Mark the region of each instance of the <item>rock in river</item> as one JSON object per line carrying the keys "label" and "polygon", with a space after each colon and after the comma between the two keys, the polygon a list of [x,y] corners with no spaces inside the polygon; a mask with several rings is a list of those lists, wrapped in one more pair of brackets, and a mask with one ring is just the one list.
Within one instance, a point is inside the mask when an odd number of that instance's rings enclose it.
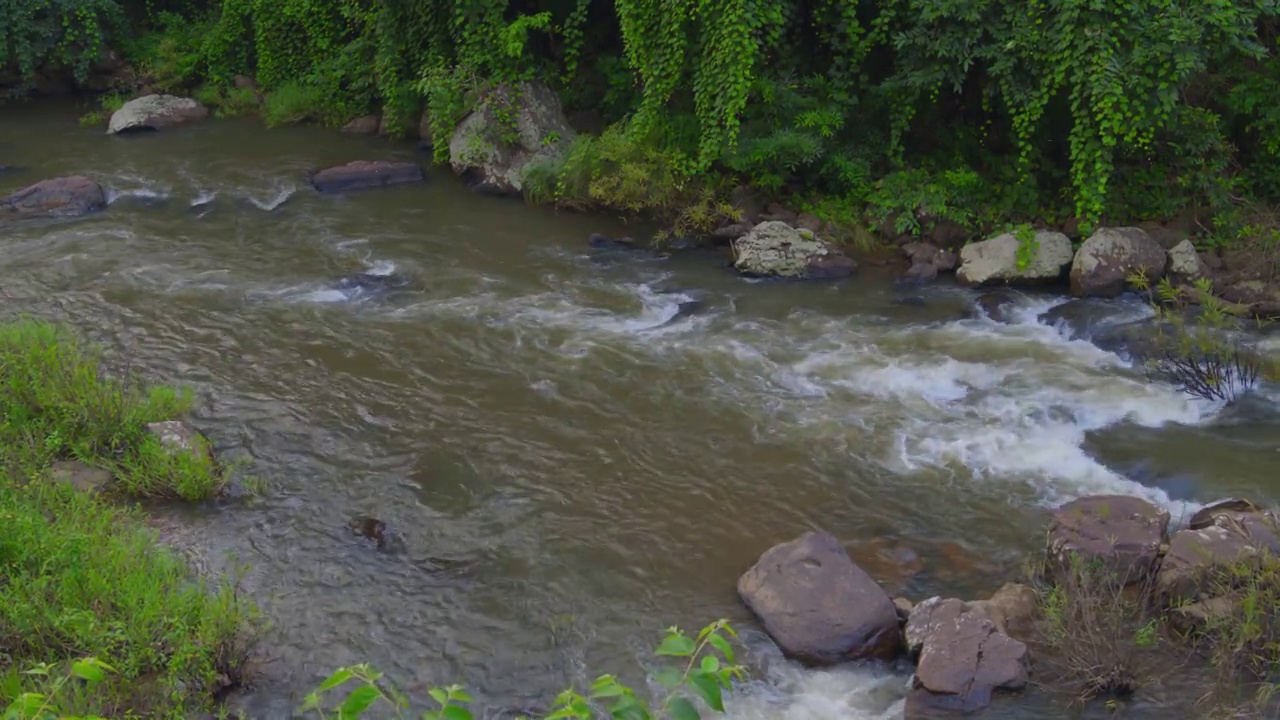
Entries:
{"label": "rock in river", "polygon": [[1072,293],[1079,296],[1116,297],[1127,288],[1129,275],[1142,274],[1152,286],[1163,277],[1167,262],[1167,252],[1143,230],[1135,227],[1100,228],[1082,244],[1072,263],[1070,281]]}
{"label": "rock in river", "polygon": [[1197,512],[1192,518],[1187,529],[1178,531],[1170,538],[1169,546],[1156,576],[1156,590],[1162,601],[1171,606],[1177,606],[1210,600],[1215,589],[1209,581],[1215,572],[1220,572],[1238,563],[1246,563],[1264,553],[1280,554],[1280,524],[1273,513],[1263,511],[1245,500],[1227,500],[1213,503]]}
{"label": "rock in river", "polygon": [[106,209],[105,193],[98,183],[85,176],[69,176],[45,180],[17,191],[0,199],[0,221],[7,219],[22,219],[40,217],[70,217],[83,215]]}
{"label": "rock in river", "polygon": [[310,179],[312,185],[320,192],[338,192],[406,183],[424,181],[423,169],[416,163],[380,161],[355,161],[346,164],[327,168],[315,172]]}
{"label": "rock in river", "polygon": [[809,231],[794,228],[782,221],[766,221],[755,226],[749,233],[733,242],[734,267],[744,275],[759,277],[776,277],[794,279],[840,279],[853,275],[857,266],[853,260]]}
{"label": "rock in river", "polygon": [[918,689],[907,701],[907,717],[919,717],[922,711],[933,709],[957,712],[972,712],[988,705],[995,690],[1020,690],[1027,685],[1029,674],[1028,650],[1025,644],[1010,637],[980,608],[960,600],[933,597],[914,607],[904,630],[909,653],[918,658],[914,684]]}
{"label": "rock in river", "polygon": [[160,446],[171,455],[186,454],[202,460],[212,472],[217,469],[217,462],[208,438],[190,424],[183,421],[173,420],[149,423],[145,427],[146,432],[157,440]]}
{"label": "rock in river", "polygon": [[1065,504],[1055,512],[1048,533],[1048,557],[1055,570],[1061,571],[1069,567],[1073,556],[1086,563],[1096,563],[1127,585],[1146,582],[1154,571],[1170,519],[1168,512],[1143,499],[1119,495],[1083,497]]}
{"label": "rock in river", "polygon": [[558,95],[539,82],[524,82],[514,85],[504,85],[491,90],[473,111],[459,123],[449,141],[450,164],[455,172],[481,190],[502,194],[518,195],[522,192],[525,173],[530,165],[547,161],[564,152],[575,133],[566,119]]}
{"label": "rock in river", "polygon": [[1072,261],[1073,250],[1069,238],[1060,232],[1038,231],[1024,258],[1025,262],[1020,263],[1019,252],[1022,242],[1014,233],[1007,233],[985,240],[965,245],[960,252],[960,264],[956,276],[961,283],[972,286],[999,283],[1031,284],[1051,282],[1060,279]]}
{"label": "rock in river", "polygon": [[896,609],[892,601],[870,576],[853,562],[835,537],[826,533],[810,532],[793,541],[778,545],[765,552],[756,563],[738,582],[738,592],[747,606],[760,620],[765,630],[787,656],[811,665],[827,665],[857,659],[891,660],[900,652],[901,642]]}
{"label": "rock in river", "polygon": [[183,125],[202,120],[208,116],[209,112],[207,108],[196,100],[169,95],[153,94],[134,99],[126,103],[111,116],[107,133],[114,134],[150,130],[159,130]]}

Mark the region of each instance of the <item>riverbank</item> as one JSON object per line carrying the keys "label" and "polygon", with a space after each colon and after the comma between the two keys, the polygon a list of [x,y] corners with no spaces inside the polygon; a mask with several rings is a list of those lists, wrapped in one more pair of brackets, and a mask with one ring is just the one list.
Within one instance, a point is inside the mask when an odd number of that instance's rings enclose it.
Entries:
{"label": "riverbank", "polygon": [[3,695],[16,718],[44,718],[48,713],[116,717],[137,713],[159,718],[184,718],[213,708],[217,698],[244,682],[256,613],[230,579],[216,579],[208,586],[175,553],[161,546],[129,498],[202,500],[219,491],[221,480],[192,434],[173,439],[190,398],[165,387],[143,387],[134,380],[104,375],[97,354],[52,325],[21,321],[0,325],[0,459],[0,567],[0,645],[4,652]]}
{"label": "riverbank", "polygon": [[[834,284],[761,283],[724,270],[715,253],[656,253],[584,242],[593,231],[620,239],[628,230],[611,218],[554,212],[469,193],[448,174],[424,167],[422,180],[360,193],[320,192],[307,172],[363,158],[412,163],[412,149],[306,126],[266,132],[249,120],[208,121],[140,137],[114,138],[75,125],[73,113],[35,108],[6,115],[26,177],[86,173],[101,185],[106,211],[74,220],[42,220],[10,226],[9,305],[67,319],[131,357],[150,375],[195,385],[200,423],[224,444],[252,455],[278,488],[259,505],[169,515],[216,557],[229,549],[248,559],[248,587],[283,627],[267,635],[278,656],[249,715],[287,714],[334,668],[367,659],[400,683],[466,681],[486,711],[534,707],[567,686],[586,687],[596,669],[629,668],[634,646],[648,648],[663,625],[697,627],[710,616],[731,616],[758,681],[734,694],[730,717],[820,716],[823,702],[851,717],[879,717],[902,698],[911,670],[857,665],[813,673],[781,660],[733,598],[733,582],[768,546],[814,525],[830,528],[885,588],[908,597],[985,597],[1012,576],[1043,530],[1045,507],[1103,489],[1144,496],[1169,509],[1225,494],[1270,498],[1274,386],[1228,408],[1193,401],[1165,382],[1151,382],[1102,342],[1103,329],[1149,318],[1152,310],[1134,298],[1069,302],[1050,293],[1006,291],[1001,322],[973,306],[985,293],[951,285],[898,286],[870,271]],[[397,293],[359,296],[340,280],[357,271],[400,275]],[[383,548],[350,534],[345,521],[356,514],[380,518],[397,538]],[[1003,707],[1015,717],[1060,718],[1062,710],[1035,694]]]}

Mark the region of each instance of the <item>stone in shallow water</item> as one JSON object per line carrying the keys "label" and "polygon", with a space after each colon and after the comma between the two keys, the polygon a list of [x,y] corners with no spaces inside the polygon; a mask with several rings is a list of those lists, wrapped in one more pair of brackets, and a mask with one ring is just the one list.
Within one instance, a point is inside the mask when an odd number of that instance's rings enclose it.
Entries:
{"label": "stone in shallow water", "polygon": [[760,620],[765,630],[787,656],[811,665],[828,665],[851,660],[867,659],[890,660],[900,653],[901,641],[896,608],[889,597],[870,576],[853,562],[836,538],[826,533],[810,532],[793,541],[778,545],[765,552],[754,566],[738,581],[738,592],[744,602]]}
{"label": "stone in shallow water", "polygon": [[423,181],[425,177],[422,168],[416,163],[380,161],[356,161],[341,165],[323,169],[316,172],[311,176],[311,184],[320,192],[339,192]]}
{"label": "stone in shallow water", "polygon": [[74,217],[100,211],[106,208],[106,200],[102,187],[92,179],[84,176],[69,176],[45,180],[18,190],[0,199],[0,221],[7,219],[21,219],[45,217]]}
{"label": "stone in shallow water", "polygon": [[1048,533],[1048,557],[1055,570],[1063,570],[1069,566],[1074,555],[1086,563],[1096,563],[1126,584],[1136,584],[1146,581],[1154,570],[1170,519],[1169,513],[1142,499],[1129,496],[1090,496],[1071,501],[1055,511]]}
{"label": "stone in shallow water", "polygon": [[914,680],[915,686],[928,692],[928,696],[918,694],[907,703],[918,711],[925,709],[971,712],[989,704],[994,690],[1021,690],[1028,683],[1029,665],[1027,646],[1003,633],[982,608],[960,600],[935,597],[921,603],[914,608],[906,625],[905,634],[908,650],[919,659]]}

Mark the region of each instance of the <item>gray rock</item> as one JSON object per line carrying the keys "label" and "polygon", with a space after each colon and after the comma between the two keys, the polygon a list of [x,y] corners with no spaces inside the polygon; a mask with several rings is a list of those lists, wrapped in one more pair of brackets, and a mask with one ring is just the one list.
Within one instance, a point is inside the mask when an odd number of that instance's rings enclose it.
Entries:
{"label": "gray rock", "polygon": [[952,711],[972,712],[988,705],[995,690],[1013,691],[1025,688],[1030,677],[1027,645],[1008,636],[983,612],[960,600],[935,597],[921,603],[914,608],[906,625],[905,634],[909,652],[918,658],[914,685],[938,698],[919,697],[914,704]]}
{"label": "gray rock", "polygon": [[183,421],[172,420],[150,423],[145,426],[146,432],[157,440],[162,448],[172,455],[187,454],[204,460],[213,469],[217,464],[213,454],[211,443],[200,431]]}
{"label": "gray rock", "polygon": [[158,130],[180,126],[205,119],[209,113],[208,109],[196,100],[169,95],[154,94],[137,98],[126,103],[110,117],[108,134],[145,130]]}
{"label": "gray rock", "polygon": [[1018,268],[1018,251],[1021,241],[1012,233],[1007,233],[985,240],[965,245],[960,251],[960,266],[956,275],[959,282],[970,286],[999,283],[1037,284],[1055,281],[1061,278],[1072,257],[1071,241],[1064,234],[1052,231],[1037,231],[1035,236],[1038,245],[1026,268]]}
{"label": "gray rock", "polygon": [[1147,501],[1132,496],[1089,496],[1069,502],[1054,512],[1048,535],[1048,557],[1055,571],[1067,569],[1074,555],[1086,563],[1096,563],[1126,585],[1144,582],[1151,577],[1158,559],[1170,518],[1169,513]]}
{"label": "gray rock", "polygon": [[565,117],[559,98],[545,85],[535,82],[523,82],[513,86],[500,86],[491,91],[474,111],[461,121],[451,137],[449,144],[451,166],[456,173],[481,189],[496,193],[517,195],[522,192],[525,173],[531,165],[550,161],[565,151],[575,134]]}
{"label": "gray rock", "polygon": [[101,492],[114,481],[114,476],[110,471],[92,466],[76,461],[60,461],[54,463],[49,470],[49,478],[56,482],[68,484],[80,492],[95,494]]}
{"label": "gray rock", "polygon": [[724,225],[714,230],[710,234],[710,238],[714,240],[727,241],[732,241],[742,237],[751,231],[754,226],[752,224],[744,222],[737,222]]}
{"label": "gray rock", "polygon": [[353,119],[341,128],[341,132],[352,134],[363,134],[370,135],[378,133],[381,125],[382,120],[380,116],[376,115],[368,115],[359,117]]}
{"label": "gray rock", "polygon": [[17,191],[0,199],[0,221],[8,219],[16,220],[45,217],[76,217],[106,209],[105,193],[98,183],[86,176],[69,176],[45,180]]}
{"label": "gray rock", "polygon": [[969,611],[977,613],[991,620],[999,631],[1013,638],[1021,640],[1029,639],[1033,635],[1036,614],[1039,601],[1035,591],[1029,586],[1018,583],[1005,583],[990,599],[974,601],[967,604]]}
{"label": "gray rock", "polygon": [[993,291],[985,292],[976,299],[975,303],[990,320],[1003,324],[1010,324],[1013,319],[1011,311],[1016,305],[1016,298],[1013,292],[1006,290],[995,290]]}
{"label": "gray rock", "polygon": [[1245,280],[1228,285],[1220,290],[1221,297],[1231,303],[1236,304],[1251,314],[1266,318],[1280,316],[1280,284],[1270,284],[1261,280]]}
{"label": "gray rock", "polygon": [[311,175],[311,183],[320,192],[338,192],[423,181],[425,177],[422,168],[416,163],[380,161],[356,161],[342,165],[323,169]]}
{"label": "gray rock", "polygon": [[1166,251],[1142,230],[1134,227],[1099,229],[1084,242],[1072,262],[1070,281],[1072,293],[1078,296],[1114,297],[1122,293],[1128,285],[1128,279],[1131,274],[1143,274],[1152,285],[1163,277],[1167,261]]}
{"label": "gray rock", "polygon": [[738,591],[745,604],[760,620],[765,630],[787,656],[811,665],[828,665],[851,660],[868,659],[891,660],[900,652],[901,642],[897,613],[893,602],[871,577],[853,562],[835,537],[825,533],[810,532],[793,541],[778,545],[765,552],[758,561],[738,582]]}
{"label": "gray rock", "polygon": [[1193,281],[1207,275],[1208,269],[1200,259],[1193,243],[1188,239],[1184,239],[1168,251],[1168,262],[1166,274],[1177,282],[1184,283]]}
{"label": "gray rock", "polygon": [[799,279],[838,279],[848,277],[856,271],[856,262],[809,231],[796,229],[781,221],[767,221],[757,225],[746,235],[733,241],[734,267],[747,276]]}

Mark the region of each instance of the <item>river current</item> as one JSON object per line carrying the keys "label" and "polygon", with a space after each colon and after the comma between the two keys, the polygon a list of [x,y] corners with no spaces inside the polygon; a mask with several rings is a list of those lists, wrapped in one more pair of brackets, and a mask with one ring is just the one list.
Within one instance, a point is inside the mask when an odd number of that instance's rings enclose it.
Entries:
{"label": "river current", "polygon": [[[734,720],[867,720],[899,717],[910,669],[861,667],[809,672],[779,658],[736,600],[735,580],[767,548],[812,528],[832,531],[889,591],[919,600],[934,594],[978,597],[997,589],[1042,542],[1046,510],[1085,493],[1134,493],[1169,507],[1175,519],[1224,494],[1274,503],[1280,493],[1280,388],[1265,385],[1248,401],[1225,410],[1150,380],[1127,359],[1038,318],[1067,297],[1019,294],[1011,323],[998,323],[973,310],[976,292],[946,285],[904,291],[871,270],[838,285],[753,282],[733,276],[715,253],[634,254],[593,252],[589,233],[645,235],[616,218],[554,211],[472,193],[446,172],[433,169],[423,184],[323,197],[305,185],[308,169],[358,159],[428,159],[411,147],[314,128],[266,130],[251,120],[218,120],[178,131],[119,138],[79,126],[69,105],[35,104],[0,109],[0,163],[25,169],[0,176],[0,192],[62,174],[91,174],[109,188],[110,209],[94,217],[7,230],[0,265],[3,312],[65,321],[151,380],[186,384],[197,391],[196,424],[267,487],[260,498],[196,508],[156,508],[157,524],[214,571],[244,569],[242,585],[270,619],[257,687],[236,700],[252,718],[288,717],[306,692],[338,665],[368,661],[419,696],[430,685],[464,682],[492,716],[542,707],[560,689],[610,671],[636,683],[663,629],[728,618],[741,628],[755,679],[731,698]],[[333,288],[334,280],[354,272],[403,275],[408,284],[381,298]],[[383,519],[397,538],[393,551],[381,553],[346,527],[362,514]],[[1068,717],[1055,701],[1000,702],[992,717]],[[1151,312],[1134,298],[1099,305],[1101,324],[1139,320]],[[1166,717],[1175,698],[1140,702],[1133,717]]]}

